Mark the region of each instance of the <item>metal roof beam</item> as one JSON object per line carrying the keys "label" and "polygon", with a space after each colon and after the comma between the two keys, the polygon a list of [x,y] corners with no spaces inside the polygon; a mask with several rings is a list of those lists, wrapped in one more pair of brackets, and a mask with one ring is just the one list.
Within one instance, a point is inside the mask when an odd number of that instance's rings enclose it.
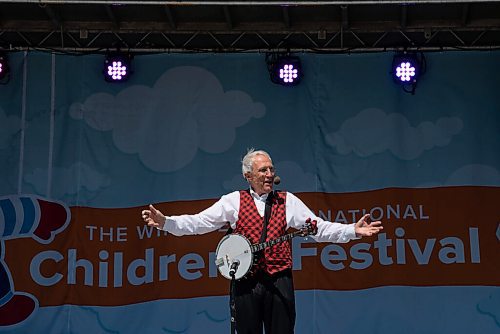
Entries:
{"label": "metal roof beam", "polygon": [[223,6],[224,15],[227,26],[227,28],[231,30],[233,27],[233,23],[229,6]]}
{"label": "metal roof beam", "polygon": [[47,5],[46,5],[42,7],[47,15],[49,17],[53,24],[56,28],[61,26],[62,24],[61,25],[62,20],[60,16],[55,12],[51,6]]}
{"label": "metal roof beam", "polygon": [[285,27],[288,29],[290,28],[290,19],[289,10],[287,6],[283,6],[282,9],[283,18]]}
{"label": "metal roof beam", "polygon": [[462,5],[462,18],[461,23],[462,21],[462,26],[466,26],[468,24],[469,20],[470,8],[470,4],[468,3]]}
{"label": "metal roof beam", "polygon": [[106,13],[108,17],[111,21],[113,25],[115,28],[119,28],[119,22],[115,13],[111,5],[108,4],[104,6]]}
{"label": "metal roof beam", "polygon": [[369,5],[392,4],[442,4],[465,3],[476,3],[499,2],[499,0],[316,0],[262,1],[235,1],[229,0],[223,1],[201,0],[197,1],[189,0],[172,0],[168,1],[154,0],[65,0],[1,0],[5,3],[23,3],[46,4],[97,4],[120,5],[175,5],[179,6],[184,5],[218,5],[222,6],[227,5],[244,5],[251,6],[256,5],[263,6],[292,6],[303,5],[307,6],[316,5]]}
{"label": "metal roof beam", "polygon": [[171,28],[175,30],[176,28],[177,30],[177,24],[175,19],[174,14],[170,5],[165,5],[164,7],[164,11],[167,17],[168,22]]}
{"label": "metal roof beam", "polygon": [[341,5],[341,24],[343,29],[348,29],[349,25],[349,19],[348,10],[348,6],[346,5]]}
{"label": "metal roof beam", "polygon": [[407,12],[408,10],[406,5],[402,5],[401,7],[400,14],[400,23],[401,29],[405,30],[407,25]]}

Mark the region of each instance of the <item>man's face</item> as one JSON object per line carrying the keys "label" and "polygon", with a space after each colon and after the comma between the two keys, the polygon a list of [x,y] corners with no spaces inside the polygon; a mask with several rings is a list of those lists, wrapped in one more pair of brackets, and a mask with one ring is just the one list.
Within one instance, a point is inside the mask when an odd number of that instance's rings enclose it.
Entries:
{"label": "man's face", "polygon": [[250,184],[252,188],[257,194],[262,195],[266,193],[270,193],[273,189],[273,184],[275,173],[274,167],[271,160],[267,156],[258,154],[254,157],[253,162],[252,171],[246,174],[247,179]]}

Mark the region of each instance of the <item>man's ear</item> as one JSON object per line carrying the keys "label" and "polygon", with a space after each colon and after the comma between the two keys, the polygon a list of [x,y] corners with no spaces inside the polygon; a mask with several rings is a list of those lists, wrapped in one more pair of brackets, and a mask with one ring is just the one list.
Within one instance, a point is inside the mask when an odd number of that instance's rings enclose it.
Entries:
{"label": "man's ear", "polygon": [[244,174],[244,177],[249,184],[250,182],[251,174],[252,173],[248,172]]}

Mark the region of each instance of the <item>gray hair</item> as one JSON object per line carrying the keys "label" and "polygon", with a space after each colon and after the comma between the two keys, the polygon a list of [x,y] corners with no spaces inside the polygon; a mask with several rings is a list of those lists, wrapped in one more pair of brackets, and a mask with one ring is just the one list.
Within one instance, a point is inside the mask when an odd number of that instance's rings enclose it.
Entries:
{"label": "gray hair", "polygon": [[242,173],[244,177],[246,173],[253,171],[252,170],[254,157],[258,155],[263,155],[267,157],[272,161],[271,157],[270,156],[266,151],[260,150],[255,150],[254,148],[250,148],[245,155],[242,160]]}

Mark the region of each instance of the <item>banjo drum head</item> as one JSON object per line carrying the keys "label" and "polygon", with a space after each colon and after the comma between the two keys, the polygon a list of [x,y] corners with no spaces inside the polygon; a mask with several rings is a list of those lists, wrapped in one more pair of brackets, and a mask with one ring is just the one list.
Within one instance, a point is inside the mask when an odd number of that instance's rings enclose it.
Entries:
{"label": "banjo drum head", "polygon": [[216,252],[216,264],[219,271],[225,278],[232,279],[229,272],[234,261],[239,262],[239,264],[235,273],[235,279],[237,280],[243,277],[247,274],[253,263],[253,256],[250,242],[244,236],[237,234],[231,234],[224,237],[219,243]]}

